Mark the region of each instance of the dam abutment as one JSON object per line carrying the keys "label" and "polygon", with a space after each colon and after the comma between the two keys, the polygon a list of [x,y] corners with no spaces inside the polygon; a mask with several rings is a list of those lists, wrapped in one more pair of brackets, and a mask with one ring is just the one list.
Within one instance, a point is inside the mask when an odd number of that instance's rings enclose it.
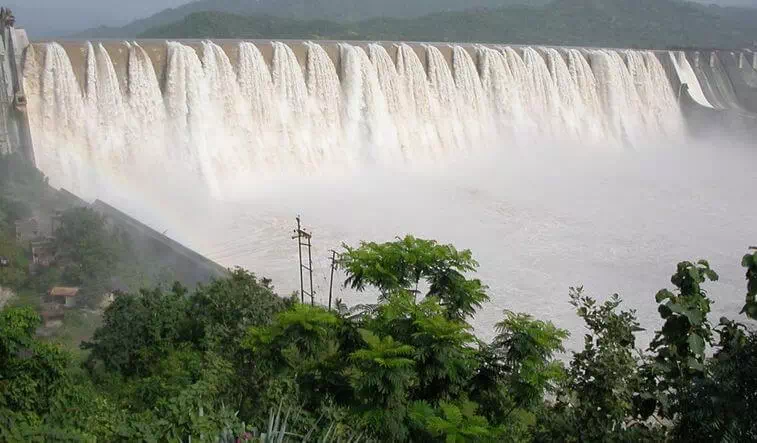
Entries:
{"label": "dam abutment", "polygon": [[26,33],[22,30],[13,28],[13,17],[9,10],[3,9],[0,13],[0,24],[2,35],[0,41],[0,153],[20,152],[28,161],[34,163],[34,158],[31,129],[27,114],[27,96],[24,89],[22,69],[25,51],[30,44]]}

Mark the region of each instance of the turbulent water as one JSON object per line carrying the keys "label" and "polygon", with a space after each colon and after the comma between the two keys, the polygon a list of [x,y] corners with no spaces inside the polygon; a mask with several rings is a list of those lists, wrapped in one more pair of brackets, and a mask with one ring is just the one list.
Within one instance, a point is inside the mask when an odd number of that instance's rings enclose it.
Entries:
{"label": "turbulent water", "polygon": [[[298,212],[315,231],[318,294],[324,297],[327,249],[364,239],[387,240],[404,233],[417,233],[471,248],[482,262],[482,276],[491,286],[495,301],[476,322],[487,330],[505,307],[532,312],[566,323],[566,286],[583,282],[601,295],[624,289],[644,318],[654,317],[653,291],[664,285],[676,260],[707,255],[718,264],[731,263],[749,241],[746,226],[755,226],[755,216],[741,206],[744,190],[755,184],[741,160],[711,162],[706,149],[685,155],[689,164],[679,167],[680,150],[687,146],[686,130],[676,95],[657,56],[651,52],[484,46],[334,45],[305,44],[300,56],[286,43],[272,43],[268,60],[254,43],[240,43],[232,55],[213,42],[203,42],[199,50],[179,42],[168,42],[163,65],[157,71],[145,49],[133,42],[119,49],[128,52],[127,67],[117,67],[102,44],[89,44],[78,78],[65,49],[57,43],[38,45],[28,51],[23,69],[37,163],[54,184],[88,198],[103,198],[225,265],[242,265],[274,278],[283,293],[296,289],[296,251],[290,238],[292,220]],[[726,274],[725,281],[738,284],[738,273]],[[339,296],[358,298],[339,289]]]}

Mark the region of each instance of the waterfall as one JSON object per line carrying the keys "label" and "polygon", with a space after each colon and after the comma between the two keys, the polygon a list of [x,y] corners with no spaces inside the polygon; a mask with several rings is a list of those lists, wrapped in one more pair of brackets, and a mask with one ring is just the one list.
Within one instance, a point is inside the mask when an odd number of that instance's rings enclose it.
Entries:
{"label": "waterfall", "polygon": [[699,104],[706,107],[713,108],[712,104],[708,101],[702,89],[702,87],[697,77],[684,52],[680,51],[676,52],[669,52],[670,59],[682,83],[688,85],[688,91],[693,100]]}
{"label": "waterfall", "polygon": [[85,109],[85,104],[79,83],[65,49],[59,43],[51,43],[44,48],[41,64],[35,62],[36,57],[30,57],[25,67],[29,71],[25,73],[25,83],[32,86],[28,91],[31,95],[30,102],[38,102],[30,107],[29,119],[33,129],[33,139],[35,146],[35,160],[38,167],[48,175],[51,185],[77,191],[91,192],[93,187],[91,170],[88,166],[90,162],[90,148],[86,123],[89,118]]}
{"label": "waterfall", "polygon": [[528,133],[533,129],[529,119],[523,107],[522,97],[524,93],[520,90],[526,86],[516,81],[505,54],[497,50],[481,46],[477,48],[479,58],[479,68],[483,87],[489,97],[494,112],[493,119],[499,132],[503,132],[510,138],[517,138],[518,133]]}
{"label": "waterfall", "polygon": [[595,50],[590,53],[594,75],[597,81],[600,99],[603,106],[603,112],[606,117],[611,131],[627,145],[640,146],[639,136],[643,133],[642,128],[642,115],[638,92],[635,88],[635,82],[618,52],[606,50]]}
{"label": "waterfall", "polygon": [[128,113],[131,117],[128,121],[128,127],[126,137],[127,145],[132,148],[130,158],[144,169],[148,169],[153,166],[152,160],[166,158],[166,137],[165,130],[167,122],[167,116],[162,94],[152,62],[143,48],[134,42],[129,46],[128,65]]}
{"label": "waterfall", "polygon": [[408,123],[413,129],[414,136],[411,141],[414,151],[416,146],[425,155],[433,157],[440,155],[442,149],[438,134],[432,116],[437,113],[438,107],[433,101],[428,80],[425,69],[414,49],[406,44],[400,44],[397,49],[397,57],[396,64],[398,74],[403,84],[403,92],[406,96],[408,101]]}
{"label": "waterfall", "polygon": [[677,136],[682,131],[683,121],[679,114],[675,96],[672,92],[670,83],[658,58],[651,52],[626,51],[626,56],[628,68],[635,82],[642,108],[646,110],[642,115],[642,119],[646,123],[646,133],[656,133],[668,136]]}
{"label": "waterfall", "polygon": [[387,108],[395,128],[398,143],[404,157],[409,160],[415,146],[412,135],[415,131],[408,123],[408,116],[412,115],[403,81],[397,71],[394,61],[384,47],[378,44],[369,44],[369,58],[375,68],[381,90],[386,102]]}
{"label": "waterfall", "polygon": [[300,163],[312,167],[317,161],[318,152],[314,152],[309,142],[308,137],[310,122],[307,117],[308,92],[301,66],[291,48],[282,42],[273,42],[272,76],[275,95],[275,100],[278,104],[278,112],[281,123],[281,133],[283,137],[279,144],[287,151],[279,156],[284,168],[288,164]]}
{"label": "waterfall", "polygon": [[459,100],[459,110],[458,117],[467,137],[465,143],[468,146],[478,146],[486,142],[487,132],[492,125],[483,86],[473,59],[467,50],[459,46],[453,46],[453,65],[454,79]]}
{"label": "waterfall", "polygon": [[597,143],[609,140],[614,142],[614,134],[607,129],[607,122],[603,113],[598,91],[596,79],[588,62],[582,53],[577,49],[569,49],[567,52],[567,64],[569,73],[575,84],[580,95],[584,106],[583,124],[584,135],[590,142]]}
{"label": "waterfall", "polygon": [[[587,123],[594,119],[587,119],[588,110],[575,79],[571,74],[563,56],[558,50],[551,48],[545,49],[547,65],[549,71],[556,89],[560,106],[558,111],[561,116],[565,126],[566,135],[574,139],[579,139],[584,133],[590,133],[591,129]],[[593,142],[593,140],[587,140],[587,142]]]}
{"label": "waterfall", "polygon": [[428,67],[428,78],[430,87],[432,108],[432,117],[437,128],[447,128],[437,132],[440,140],[442,150],[447,153],[456,151],[464,146],[465,138],[458,111],[460,104],[459,94],[449,65],[439,49],[432,45],[424,45]]}
{"label": "waterfall", "polygon": [[332,60],[323,48],[315,43],[307,42],[307,88],[311,97],[310,106],[310,117],[314,133],[320,134],[318,138],[314,138],[312,142],[318,145],[317,149],[322,152],[325,159],[333,161],[346,158],[350,155],[349,151],[340,153],[336,152],[340,146],[345,146],[341,141],[341,113],[342,105],[341,84]]}
{"label": "waterfall", "polygon": [[[432,165],[460,155],[475,156],[477,151],[571,144],[611,151],[620,147],[656,146],[649,140],[679,140],[685,132],[681,110],[662,65],[653,52],[543,48],[475,47],[396,44],[389,49],[381,44],[331,46],[310,42],[297,45],[271,42],[270,66],[258,44],[241,42],[232,47],[206,41],[197,43],[166,42],[160,50],[151,43],[87,43],[76,66],[64,46],[57,43],[34,44],[25,53],[23,78],[37,163],[55,186],[65,187],[86,197],[96,197],[107,186],[136,186],[167,170],[176,170],[191,183],[203,183],[209,193],[223,199],[244,188],[257,177],[291,173],[316,174],[355,170],[373,165],[396,168],[406,165]],[[679,72],[692,70],[684,58],[669,54]]]}

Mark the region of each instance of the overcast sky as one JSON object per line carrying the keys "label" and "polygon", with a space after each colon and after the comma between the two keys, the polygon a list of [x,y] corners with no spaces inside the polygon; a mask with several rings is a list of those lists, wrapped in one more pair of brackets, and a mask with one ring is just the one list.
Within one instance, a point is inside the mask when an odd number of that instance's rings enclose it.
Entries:
{"label": "overcast sky", "polygon": [[[123,25],[135,19],[146,17],[167,8],[191,2],[189,0],[7,0],[3,3],[14,11],[19,27],[26,28],[32,38],[54,35],[62,35],[101,25],[112,26],[118,26]],[[757,7],[757,0],[696,0],[702,3],[713,3],[723,5],[747,5]]]}

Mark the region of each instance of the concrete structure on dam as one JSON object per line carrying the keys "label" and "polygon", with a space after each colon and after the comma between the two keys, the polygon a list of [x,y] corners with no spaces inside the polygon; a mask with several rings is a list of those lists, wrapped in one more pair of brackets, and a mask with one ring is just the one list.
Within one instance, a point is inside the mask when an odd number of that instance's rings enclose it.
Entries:
{"label": "concrete structure on dam", "polygon": [[26,96],[24,92],[21,68],[26,47],[30,46],[25,31],[14,29],[13,25],[15,20],[11,12],[4,8],[0,8],[0,27],[2,34],[0,41],[0,153],[18,151],[24,154],[31,162],[34,160],[30,128],[26,116]]}

